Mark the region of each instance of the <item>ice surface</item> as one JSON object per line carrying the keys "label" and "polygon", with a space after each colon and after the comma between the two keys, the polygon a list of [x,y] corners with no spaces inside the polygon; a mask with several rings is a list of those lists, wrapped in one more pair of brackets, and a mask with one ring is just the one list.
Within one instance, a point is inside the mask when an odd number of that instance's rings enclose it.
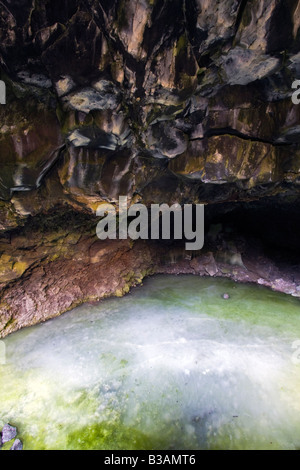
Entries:
{"label": "ice surface", "polygon": [[[124,298],[107,300],[96,306],[85,305],[47,323],[18,332],[6,338],[6,365],[0,366],[0,420],[15,424],[26,449],[252,449],[300,449],[300,366],[293,359],[293,343],[300,339],[300,304],[298,300],[257,286],[239,285],[227,280],[201,278],[190,276],[156,276]],[[222,298],[225,292],[231,296],[227,301]]]}

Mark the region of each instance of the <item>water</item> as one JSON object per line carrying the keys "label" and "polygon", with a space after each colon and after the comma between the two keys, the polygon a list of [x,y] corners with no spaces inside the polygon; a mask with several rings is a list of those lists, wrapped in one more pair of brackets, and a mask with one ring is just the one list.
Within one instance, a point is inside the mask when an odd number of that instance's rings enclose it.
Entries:
{"label": "water", "polygon": [[[6,365],[0,365],[0,423],[8,422],[17,426],[25,449],[166,449],[186,450],[208,449],[300,449],[300,361],[295,342],[300,340],[300,300],[255,286],[236,284],[229,280],[204,278],[189,276],[157,276],[146,281],[144,285],[122,299],[109,299],[96,306],[85,305],[47,323],[20,331],[5,339]],[[226,301],[221,297],[226,291],[231,297]]]}

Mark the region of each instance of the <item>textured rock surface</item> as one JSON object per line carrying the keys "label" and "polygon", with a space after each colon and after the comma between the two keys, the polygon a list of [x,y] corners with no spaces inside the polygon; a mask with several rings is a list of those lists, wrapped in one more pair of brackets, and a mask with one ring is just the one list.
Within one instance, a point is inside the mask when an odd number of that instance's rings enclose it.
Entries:
{"label": "textured rock surface", "polygon": [[2,432],[2,442],[3,444],[10,441],[16,437],[17,433],[17,429],[14,427],[8,424],[7,424],[3,427]]}
{"label": "textured rock surface", "polygon": [[10,450],[16,451],[20,451],[23,450],[23,446],[22,442],[18,439],[16,439],[13,444]]}
{"label": "textured rock surface", "polygon": [[[62,188],[71,198],[90,207],[89,199],[114,198],[126,191],[132,197],[137,193],[143,195],[143,187],[155,180],[156,159],[161,159],[159,172],[169,179],[183,174],[201,183],[234,182],[239,190],[240,183],[252,186],[282,182],[297,184],[299,168],[299,137],[300,107],[294,106],[291,97],[299,46],[298,2],[273,0],[257,1],[211,1],[147,0],[35,2],[29,0],[15,3],[4,1],[0,4],[2,41],[0,47],[2,75],[8,86],[8,107],[1,106],[1,198],[8,202],[16,191],[33,190],[39,187],[54,164]],[[144,174],[144,158],[150,171]],[[292,171],[288,163],[294,158]]]}
{"label": "textured rock surface", "polygon": [[[273,220],[279,207],[286,220],[294,216],[293,207],[299,208],[300,168],[300,107],[291,103],[292,84],[300,75],[300,3],[296,0],[84,0],[4,1],[0,2],[0,60],[1,78],[7,84],[7,106],[0,105],[0,287],[0,325],[4,335],[20,327],[54,316],[84,300],[123,291],[161,264],[166,252],[150,244],[144,247],[116,243],[100,249],[101,255],[89,256],[95,245],[95,211],[100,201],[118,201],[119,195],[128,195],[130,203],[141,201],[145,203],[201,202],[209,205],[209,222],[217,223],[225,215],[234,212],[234,205],[268,200],[266,215],[273,214]],[[291,272],[284,271],[252,279],[296,295],[299,283],[293,281]],[[294,235],[300,233],[297,220],[293,230],[290,221],[277,249],[293,250],[291,266],[298,265]],[[210,251],[214,259],[208,271],[199,267],[194,271],[214,275],[221,272],[216,256],[219,249],[215,244]],[[256,237],[262,237],[259,226],[252,227]],[[276,244],[271,233],[265,243]],[[244,262],[238,269],[251,271]],[[245,225],[241,208],[241,229]],[[131,271],[136,274],[126,281]]]}
{"label": "textured rock surface", "polygon": [[2,429],[0,433],[0,450],[23,450],[23,445],[19,438],[16,439],[17,433],[17,428],[8,424],[5,424]]}

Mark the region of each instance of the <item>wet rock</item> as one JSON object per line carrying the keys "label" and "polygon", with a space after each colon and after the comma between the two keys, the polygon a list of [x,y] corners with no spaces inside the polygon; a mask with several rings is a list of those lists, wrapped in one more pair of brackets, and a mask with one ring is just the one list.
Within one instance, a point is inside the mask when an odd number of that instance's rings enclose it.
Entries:
{"label": "wet rock", "polygon": [[9,106],[4,110],[0,110],[2,117],[2,122],[9,126],[10,133],[0,134],[0,159],[2,171],[0,178],[0,198],[5,200],[11,198],[13,191],[29,191],[35,188],[39,187],[45,174],[55,164],[63,146],[63,141],[58,120],[53,109],[51,110],[45,106],[34,102],[30,111],[22,100],[18,100],[15,96],[16,102],[11,115],[9,112]]}
{"label": "wet rock", "polygon": [[[245,140],[237,136],[232,136],[227,134],[190,142],[187,151],[170,162],[169,167],[174,173],[187,176],[191,178],[200,180],[205,183],[220,183],[224,184],[229,181],[234,182],[245,182],[246,187],[252,187],[256,185],[277,181],[278,177],[276,170],[276,157],[277,149],[268,143],[256,142],[249,140]],[[228,152],[229,147],[234,153]]]}
{"label": "wet rock", "polygon": [[[125,145],[132,148],[136,154],[147,150],[152,157],[172,160],[170,168],[178,177],[176,190],[181,193],[181,175],[187,176],[185,184],[189,192],[195,178],[205,183],[230,185],[233,181],[239,198],[247,196],[240,190],[239,182],[247,180],[247,188],[286,180],[282,167],[288,160],[283,144],[299,144],[299,113],[291,102],[291,84],[299,62],[297,39],[299,8],[271,0],[249,2],[228,0],[224,2],[195,0],[190,2],[170,1],[159,3],[148,0],[137,2],[129,0],[113,1],[104,6],[93,0],[89,0],[84,4],[76,0],[71,5],[64,0],[62,9],[53,4],[37,5],[27,2],[21,15],[14,6],[0,6],[3,22],[1,54],[10,78],[10,105],[1,109],[3,134],[0,140],[0,154],[4,155],[0,180],[0,197],[9,201],[15,192],[33,191],[40,186],[52,167],[59,170],[61,146],[70,142],[77,147],[90,149],[103,148],[117,151]],[[127,174],[128,187],[135,187],[135,173]],[[20,55],[20,37],[26,38],[26,46]],[[81,166],[80,151],[72,163]],[[20,100],[20,109],[9,109],[13,105]],[[280,18],[285,18],[287,27],[281,28]],[[282,43],[285,58],[284,63],[280,58]],[[296,179],[294,168],[287,178]],[[270,155],[262,163],[261,153]],[[232,139],[223,135],[225,128]],[[142,187],[149,188],[149,179]],[[220,161],[215,162],[215,151]],[[97,134],[98,128],[106,134]],[[227,198],[227,186],[223,198]],[[85,177],[87,191],[89,184]]]}
{"label": "wet rock", "polygon": [[85,113],[88,113],[93,110],[116,109],[120,101],[120,94],[113,84],[106,81],[98,81],[94,86],[94,88],[87,88],[80,91],[67,96],[63,98],[64,103],[68,104],[72,108]]}
{"label": "wet rock", "polygon": [[225,81],[231,85],[246,85],[257,80],[267,77],[269,75],[274,73],[280,64],[280,60],[270,56],[263,55],[259,55],[255,52],[248,49],[238,48],[230,50],[228,54],[220,59],[219,64],[223,69],[225,73]]}
{"label": "wet rock", "polygon": [[16,451],[20,451],[23,450],[23,446],[22,442],[18,439],[16,439],[13,444],[10,450]]}
{"label": "wet rock", "polygon": [[14,427],[8,424],[7,424],[3,427],[2,432],[2,442],[3,444],[15,438],[17,434],[17,428]]}

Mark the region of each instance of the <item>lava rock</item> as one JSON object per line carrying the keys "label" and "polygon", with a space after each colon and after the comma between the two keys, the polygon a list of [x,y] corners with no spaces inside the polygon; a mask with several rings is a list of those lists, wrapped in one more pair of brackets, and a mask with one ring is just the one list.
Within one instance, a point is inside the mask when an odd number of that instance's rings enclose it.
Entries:
{"label": "lava rock", "polygon": [[18,439],[16,439],[13,444],[11,448],[9,449],[12,450],[18,451],[23,450],[23,446],[22,442]]}
{"label": "lava rock", "polygon": [[8,424],[7,424],[3,427],[2,432],[2,442],[3,444],[15,438],[17,434],[17,430],[15,427],[11,426]]}

